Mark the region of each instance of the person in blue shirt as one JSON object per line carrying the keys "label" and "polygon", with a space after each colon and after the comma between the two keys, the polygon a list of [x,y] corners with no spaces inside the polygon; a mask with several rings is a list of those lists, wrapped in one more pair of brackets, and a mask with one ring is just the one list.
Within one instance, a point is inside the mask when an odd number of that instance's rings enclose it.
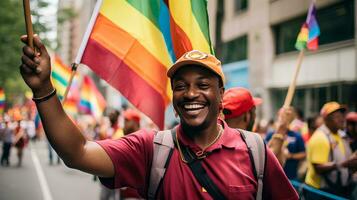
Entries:
{"label": "person in blue shirt", "polygon": [[[283,159],[279,159],[283,167],[286,174],[289,179],[297,179],[298,177],[298,166],[300,161],[304,159],[305,159],[306,155],[305,150],[305,145],[302,137],[300,133],[296,132],[293,131],[288,128],[288,123],[289,125],[291,121],[286,123],[287,125],[285,130],[281,129],[278,130],[280,131],[274,131],[268,132],[268,133],[265,139],[269,147],[269,143],[272,138],[276,140],[281,140],[281,144],[282,144],[280,155],[276,157],[283,157]],[[292,107],[291,110],[293,111]]]}

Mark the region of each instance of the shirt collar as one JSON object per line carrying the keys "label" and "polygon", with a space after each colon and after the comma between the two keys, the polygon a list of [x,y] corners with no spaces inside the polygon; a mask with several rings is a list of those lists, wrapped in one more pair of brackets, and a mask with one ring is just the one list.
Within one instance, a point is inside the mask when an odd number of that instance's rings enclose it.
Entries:
{"label": "shirt collar", "polygon": [[[224,121],[220,119],[219,118],[218,123],[222,125],[223,129],[224,129],[222,134],[219,139],[205,150],[206,152],[210,152],[223,147],[230,148],[236,148],[238,144],[237,138],[235,137],[240,137],[240,133],[236,130],[229,127],[228,126],[225,121]],[[199,151],[201,150],[199,146],[192,141],[189,137],[184,134],[183,134],[181,125],[180,124],[177,128],[177,135],[178,139],[182,145],[188,146],[190,148],[195,151]]]}

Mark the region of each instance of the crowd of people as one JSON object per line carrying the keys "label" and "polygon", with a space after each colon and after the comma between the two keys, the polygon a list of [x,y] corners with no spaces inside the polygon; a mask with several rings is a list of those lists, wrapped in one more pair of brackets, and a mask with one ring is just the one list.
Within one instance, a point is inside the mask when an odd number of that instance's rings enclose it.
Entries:
{"label": "crowd of people", "polygon": [[[348,111],[348,108],[336,102],[327,102],[321,109],[320,114],[309,118],[305,121],[301,111],[292,107],[282,108],[277,113],[275,123],[271,123],[271,127],[261,127],[257,130],[265,140],[268,146],[276,156],[282,166],[287,177],[291,180],[296,180],[304,183],[314,188],[347,198],[355,197],[356,193],[355,189],[357,178],[356,168],[357,166],[356,141],[357,131],[357,112]],[[262,103],[262,100],[258,98],[253,98],[249,91],[243,88],[233,88],[227,90],[223,98],[223,103],[224,107],[223,111],[225,120],[230,127],[238,128],[248,130],[253,130],[255,122],[255,115],[256,106]],[[325,198],[313,192],[305,191],[303,196],[307,199],[322,199]]]}

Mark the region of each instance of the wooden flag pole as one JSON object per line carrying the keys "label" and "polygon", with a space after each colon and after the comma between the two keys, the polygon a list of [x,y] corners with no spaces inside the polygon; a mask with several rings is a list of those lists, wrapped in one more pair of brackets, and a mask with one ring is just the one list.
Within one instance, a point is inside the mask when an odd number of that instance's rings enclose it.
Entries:
{"label": "wooden flag pole", "polygon": [[62,103],[63,106],[67,98],[69,91],[71,87],[71,85],[73,81],[73,79],[76,73],[77,67],[78,69],[78,64],[76,63],[72,63],[72,70],[68,85],[67,85],[63,98],[61,103]]}
{"label": "wooden flag pole", "polygon": [[304,55],[304,50],[301,50],[299,54],[298,59],[297,66],[296,66],[294,75],[292,80],[289,86],[288,92],[286,97],[285,100],[283,107],[286,108],[290,106],[293,98],[296,86],[296,83],[297,79],[301,66]]}
{"label": "wooden flag pole", "polygon": [[33,49],[34,49],[33,38],[33,32],[31,16],[30,9],[30,5],[29,0],[23,0],[23,4],[25,19],[26,26],[26,30],[28,38],[28,45]]}
{"label": "wooden flag pole", "polygon": [[[31,17],[30,6],[29,0],[23,0],[23,6],[25,19],[26,29],[28,40],[28,44],[36,53],[36,50],[34,46],[33,39],[33,34],[34,36],[33,30]],[[36,70],[35,73],[40,73],[41,71],[41,69],[39,68],[34,69]]]}

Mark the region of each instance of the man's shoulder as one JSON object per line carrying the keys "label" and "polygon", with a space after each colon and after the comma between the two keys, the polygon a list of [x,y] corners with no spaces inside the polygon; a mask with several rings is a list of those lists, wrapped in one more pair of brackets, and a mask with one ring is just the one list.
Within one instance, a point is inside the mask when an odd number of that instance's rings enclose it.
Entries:
{"label": "man's shoulder", "polygon": [[297,131],[289,130],[288,132],[288,136],[298,138],[296,139],[300,139],[301,138],[302,140],[302,135],[298,132]]}
{"label": "man's shoulder", "polygon": [[329,144],[328,140],[326,136],[322,131],[318,130],[316,130],[313,134],[308,142],[308,146],[316,146],[316,145],[320,146],[324,146],[329,145]]}

